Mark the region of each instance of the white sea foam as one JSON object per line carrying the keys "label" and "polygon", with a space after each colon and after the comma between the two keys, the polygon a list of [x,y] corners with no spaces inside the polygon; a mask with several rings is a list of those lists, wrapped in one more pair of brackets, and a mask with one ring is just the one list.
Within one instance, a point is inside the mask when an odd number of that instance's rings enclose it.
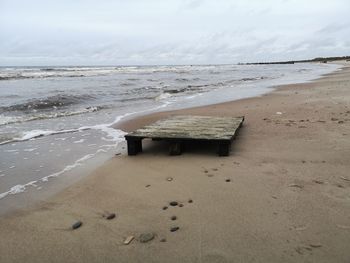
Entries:
{"label": "white sea foam", "polygon": [[82,143],[86,140],[85,139],[82,139],[75,141],[72,143],[79,144],[77,143]]}

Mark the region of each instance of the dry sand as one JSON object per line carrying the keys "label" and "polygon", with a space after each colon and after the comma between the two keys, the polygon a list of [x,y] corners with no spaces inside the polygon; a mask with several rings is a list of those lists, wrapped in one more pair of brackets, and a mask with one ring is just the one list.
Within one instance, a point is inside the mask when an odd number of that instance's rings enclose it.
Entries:
{"label": "dry sand", "polygon": [[[143,153],[130,158],[124,154],[115,157],[86,178],[47,201],[33,208],[16,212],[0,219],[0,262],[212,262],[350,262],[350,68],[345,68],[312,83],[284,86],[269,94],[259,97],[205,107],[148,115],[120,124],[124,129],[131,130],[170,114],[190,114],[236,116],[245,115],[246,121],[233,145],[231,155],[227,157],[218,157],[213,149],[196,145],[181,156],[168,156],[166,144],[146,142]],[[138,238],[141,233],[155,233],[155,238],[147,243],[141,243]],[[112,220],[106,220],[101,216],[106,211],[115,212],[118,216]],[[68,229],[78,219],[84,224],[75,231]],[[173,199],[183,205],[163,210]],[[123,240],[131,235],[136,237],[129,245],[123,245]],[[179,231],[169,232],[172,226],[179,226]],[[171,221],[170,217],[176,215],[178,220]]]}

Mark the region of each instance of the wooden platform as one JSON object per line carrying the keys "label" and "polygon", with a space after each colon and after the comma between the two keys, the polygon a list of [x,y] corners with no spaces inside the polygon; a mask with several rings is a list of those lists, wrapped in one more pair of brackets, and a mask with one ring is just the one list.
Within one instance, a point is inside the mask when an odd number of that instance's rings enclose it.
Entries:
{"label": "wooden platform", "polygon": [[183,150],[183,146],[184,142],[189,140],[206,141],[212,141],[218,144],[218,156],[228,156],[229,154],[231,143],[237,133],[238,129],[241,127],[245,117],[222,117],[200,116],[175,116],[152,123],[125,135],[127,141],[128,151],[128,155],[136,155],[137,153],[142,151],[142,139],[146,138],[150,138],[154,140],[165,140],[170,142],[170,155],[176,155],[181,154]]}

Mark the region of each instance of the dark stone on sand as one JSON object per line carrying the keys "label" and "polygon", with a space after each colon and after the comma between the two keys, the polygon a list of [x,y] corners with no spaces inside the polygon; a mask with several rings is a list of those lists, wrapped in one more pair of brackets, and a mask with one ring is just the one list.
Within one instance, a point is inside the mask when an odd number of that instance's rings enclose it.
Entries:
{"label": "dark stone on sand", "polygon": [[139,240],[141,243],[145,243],[150,241],[154,239],[155,235],[154,233],[144,233],[139,236]]}
{"label": "dark stone on sand", "polygon": [[80,221],[75,222],[72,226],[73,231],[74,230],[80,228],[81,227],[83,223]]}
{"label": "dark stone on sand", "polygon": [[147,188],[151,186],[152,185],[147,184],[149,185],[144,186]]}
{"label": "dark stone on sand", "polygon": [[176,201],[171,201],[169,204],[172,206],[177,206],[178,204],[178,202]]}
{"label": "dark stone on sand", "polygon": [[183,207],[184,205],[183,204],[179,204],[179,207]]}
{"label": "dark stone on sand", "polygon": [[165,206],[161,209],[166,210],[169,208],[166,206]]}
{"label": "dark stone on sand", "polygon": [[175,232],[175,231],[179,230],[179,227],[171,227],[170,230],[171,232]]}
{"label": "dark stone on sand", "polygon": [[231,180],[229,179],[224,180],[227,182],[231,182]]}
{"label": "dark stone on sand", "polygon": [[160,239],[160,242],[166,242],[166,240],[167,239],[164,238]]}
{"label": "dark stone on sand", "polygon": [[116,214],[114,213],[110,213],[112,214],[108,214],[106,217],[107,220],[111,220],[115,218],[116,216]]}
{"label": "dark stone on sand", "polygon": [[193,203],[193,201],[194,200],[190,199],[189,198],[188,203]]}
{"label": "dark stone on sand", "polygon": [[176,216],[172,216],[171,219],[172,221],[173,219],[173,221],[177,219],[177,217]]}

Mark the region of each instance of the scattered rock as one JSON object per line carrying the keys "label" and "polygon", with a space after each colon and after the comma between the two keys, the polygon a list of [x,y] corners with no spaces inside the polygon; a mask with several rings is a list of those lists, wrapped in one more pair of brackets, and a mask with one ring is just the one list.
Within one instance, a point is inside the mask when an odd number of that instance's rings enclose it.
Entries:
{"label": "scattered rock", "polygon": [[184,205],[183,204],[179,204],[179,207],[183,207]]}
{"label": "scattered rock", "polygon": [[277,199],[277,196],[272,196],[273,199]]}
{"label": "scattered rock", "polygon": [[178,204],[178,202],[176,201],[171,201],[169,204],[172,206],[177,206]]}
{"label": "scattered rock", "polygon": [[312,244],[314,243],[310,244],[310,247],[315,248],[319,248],[323,246],[320,244]]}
{"label": "scattered rock", "polygon": [[216,168],[211,169],[214,171],[218,171],[218,169]]}
{"label": "scattered rock", "polygon": [[345,122],[343,121],[338,121],[339,124],[343,124]]}
{"label": "scattered rock", "polygon": [[190,199],[189,198],[188,203],[193,203],[193,201],[194,200]]}
{"label": "scattered rock", "polygon": [[73,231],[74,230],[80,228],[81,227],[83,223],[80,221],[75,222],[72,226]]}
{"label": "scattered rock", "polygon": [[208,170],[204,170],[204,173],[208,173]]}
{"label": "scattered rock", "polygon": [[169,208],[166,206],[165,206],[161,209],[166,210]]}
{"label": "scattered rock", "polygon": [[155,235],[154,233],[144,233],[139,236],[139,240],[141,243],[145,243],[150,241],[154,239]]}
{"label": "scattered rock", "polygon": [[171,216],[171,218],[170,219],[174,221],[175,220],[177,220],[177,217],[175,216]]}
{"label": "scattered rock", "polygon": [[180,229],[179,228],[179,227],[175,226],[177,227],[171,227],[170,230],[171,232],[175,232]]}
{"label": "scattered rock", "polygon": [[333,117],[332,119],[331,117],[331,121],[338,121],[338,119]]}
{"label": "scattered rock", "polygon": [[298,128],[308,128],[305,126],[298,126]]}
{"label": "scattered rock", "polygon": [[167,239],[164,238],[160,239],[160,242],[166,242],[166,240]]}
{"label": "scattered rock", "polygon": [[296,184],[293,184],[289,185],[289,187],[293,187],[302,189],[304,187],[302,185]]}
{"label": "scattered rock", "polygon": [[312,181],[318,184],[324,184],[324,181],[318,180],[314,180]]}
{"label": "scattered rock", "polygon": [[350,181],[350,179],[342,176],[340,176],[341,179],[346,181]]}
{"label": "scattered rock", "polygon": [[173,178],[172,177],[168,177],[167,180],[168,181],[173,181]]}
{"label": "scattered rock", "polygon": [[231,182],[231,180],[230,179],[226,179],[225,182]]}
{"label": "scattered rock", "polygon": [[124,240],[123,244],[125,245],[129,245],[134,238],[134,236],[129,236]]}
{"label": "scattered rock", "polygon": [[116,214],[115,213],[111,213],[109,214],[108,214],[105,216],[107,220],[111,220],[115,218],[116,216]]}
{"label": "scattered rock", "polygon": [[149,183],[148,185],[144,186],[147,188],[151,186]]}
{"label": "scattered rock", "polygon": [[211,174],[206,175],[209,177],[213,177],[215,175]]}
{"label": "scattered rock", "polygon": [[302,160],[302,163],[306,163],[306,161],[304,160]]}
{"label": "scattered rock", "polygon": [[340,184],[336,184],[336,186],[340,188],[344,188],[344,186]]}

